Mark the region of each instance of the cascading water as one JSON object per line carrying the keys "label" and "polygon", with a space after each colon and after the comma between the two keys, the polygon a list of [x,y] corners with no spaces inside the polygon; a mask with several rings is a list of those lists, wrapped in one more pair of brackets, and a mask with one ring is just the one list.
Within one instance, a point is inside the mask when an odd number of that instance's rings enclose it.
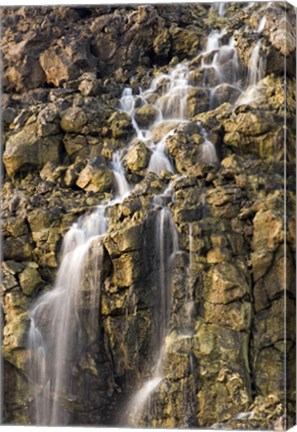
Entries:
{"label": "cascading water", "polygon": [[190,324],[191,322],[193,309],[194,307],[194,303],[193,298],[194,300],[193,289],[193,223],[189,223],[189,269],[188,267],[189,276],[188,289],[186,295],[188,301],[187,310],[188,320]]}
{"label": "cascading water", "polygon": [[162,138],[156,146],[156,147],[150,159],[149,165],[148,168],[148,172],[154,172],[159,175],[163,170],[167,170],[168,171],[173,172],[173,168],[171,163],[169,159],[166,154],[166,139],[173,135],[173,130],[172,130]]}
{"label": "cascading water", "polygon": [[130,187],[126,179],[120,153],[116,152],[113,156],[112,160],[111,165],[115,179],[115,182],[116,196],[118,199],[122,199],[129,195],[130,189]]}
{"label": "cascading water", "polygon": [[[167,74],[161,74],[153,80],[149,89],[145,91],[141,90],[139,95],[133,95],[132,89],[128,88],[125,89],[120,100],[120,108],[131,116],[132,121],[138,140],[144,143],[152,152],[147,171],[157,173],[159,176],[162,171],[174,172],[174,168],[167,154],[166,145],[167,139],[174,134],[175,129],[180,123],[187,122],[187,96],[191,86],[188,79],[189,68],[187,64],[179,64],[172,71]],[[206,64],[202,59],[202,69],[206,74],[209,69],[215,69],[217,79],[220,84],[226,82],[235,83],[238,77],[239,65],[233,39],[230,39],[228,45],[223,45],[220,41],[225,34],[224,30],[220,32],[212,32],[207,41],[207,45],[204,55],[215,51],[214,57],[210,65]],[[151,126],[146,129],[141,129],[136,120],[135,115],[137,107],[149,104],[155,109],[157,114],[155,119]],[[201,132],[204,140],[199,157],[201,161],[212,164],[217,164],[218,160],[215,148],[208,138],[205,130],[202,127]],[[151,104],[150,100],[150,96],[158,90],[160,85],[162,86],[162,93]],[[161,138],[157,140],[153,139],[157,132],[164,125],[164,131]],[[207,88],[210,92],[210,101],[217,86]],[[224,68],[226,57],[229,63],[228,73]]]}
{"label": "cascading water", "polygon": [[[60,397],[68,398],[72,394],[71,371],[71,364],[79,353],[78,348],[81,344],[82,337],[79,317],[80,313],[80,290],[85,277],[85,268],[92,243],[100,240],[106,231],[107,223],[105,216],[105,206],[99,206],[94,213],[83,218],[73,225],[65,236],[63,243],[61,263],[53,290],[41,296],[31,310],[29,314],[31,321],[28,342],[31,358],[29,368],[33,373],[31,378],[35,386],[36,424],[43,425],[53,425],[68,424],[68,415],[61,407]],[[97,277],[98,263],[96,259],[93,279],[91,283],[92,301],[93,308],[97,309],[99,305],[100,283]],[[93,322],[96,331],[96,318]]]}
{"label": "cascading water", "polygon": [[[154,172],[159,175],[164,170],[173,172],[174,170],[166,151],[166,139],[173,134],[174,129],[173,127],[186,120],[186,105],[189,86],[187,75],[188,75],[188,69],[187,64],[180,64],[167,74],[162,74],[153,80],[149,89],[145,91],[140,90],[140,94],[133,96],[132,89],[128,88],[124,89],[120,102],[120,108],[131,116],[133,126],[137,135],[137,139],[145,144],[152,152],[152,154],[148,168],[148,172]],[[151,104],[156,113],[156,117],[151,126],[146,129],[142,129],[138,124],[135,117],[136,108],[150,103],[149,100],[151,95],[156,92],[162,83],[162,92],[155,102]],[[163,125],[166,132],[159,140],[153,139],[154,131]],[[170,128],[168,131],[168,124]]]}
{"label": "cascading water", "polygon": [[[107,206],[119,201],[128,195],[130,189],[125,177],[119,154],[115,152],[112,162],[115,177],[116,199],[104,205],[99,205],[92,214],[79,219],[70,229],[64,237],[61,263],[53,290],[42,295],[33,306],[29,313],[31,321],[28,338],[28,346],[30,354],[28,369],[30,378],[34,386],[35,394],[35,420],[37,425],[64,425],[69,423],[69,415],[63,408],[62,400],[70,400],[73,393],[72,373],[71,368],[81,355],[82,347],[95,341],[97,335],[100,292],[100,271],[101,265],[98,251],[92,260],[92,247],[99,245],[108,228],[108,221],[105,214]],[[92,270],[88,276],[90,295],[87,322],[85,326],[90,327],[83,332],[80,323],[80,317],[82,306],[82,291],[84,287],[86,275],[86,263],[91,259]]]}
{"label": "cascading water", "polygon": [[236,105],[241,105],[248,104],[256,100],[259,96],[259,90],[257,87],[258,82],[262,80],[265,75],[266,65],[266,61],[262,46],[263,41],[260,37],[265,28],[266,24],[266,19],[265,14],[259,21],[258,26],[256,31],[259,38],[251,52],[250,58],[248,63],[247,84],[247,88],[243,92],[240,98],[237,100]]}
{"label": "cascading water", "polygon": [[157,101],[156,105],[161,111],[162,115],[162,119],[175,120],[180,121],[185,120],[186,114],[186,103],[189,85],[187,77],[188,72],[188,68],[186,64],[179,64],[174,68],[172,72],[168,74],[168,83],[165,87],[165,92]]}
{"label": "cascading water", "polygon": [[259,20],[258,29],[257,27],[257,32],[258,34],[262,33],[265,28],[266,24],[266,16],[264,16]]}
{"label": "cascading water", "polygon": [[[207,39],[206,48],[203,54],[201,68],[204,73],[204,86],[211,89],[223,83],[227,83],[231,85],[236,85],[240,75],[240,71],[238,58],[233,38],[229,38],[228,44],[224,44],[222,41],[226,35],[226,31],[224,29],[221,31],[212,31]],[[212,52],[213,56],[209,56]]]}
{"label": "cascading water", "polygon": [[221,17],[225,15],[226,8],[226,4],[223,2],[216,2],[213,7],[213,9],[217,11],[219,16]]}
{"label": "cascading water", "polygon": [[209,53],[215,50],[219,50],[220,46],[220,40],[226,33],[226,32],[223,28],[223,30],[219,32],[217,31],[213,31],[209,34],[207,39],[205,53]]}
{"label": "cascading water", "polygon": [[160,293],[160,302],[158,302],[159,310],[157,327],[159,331],[159,351],[161,351],[167,333],[170,314],[171,290],[171,273],[173,260],[178,249],[178,237],[174,221],[171,213],[167,207],[164,207],[158,212],[155,225],[156,259],[156,266],[157,270],[156,274],[158,290]]}
{"label": "cascading water", "polygon": [[215,147],[213,143],[209,140],[207,131],[203,128],[200,122],[198,122],[200,129],[201,134],[204,139],[203,144],[200,146],[199,159],[205,163],[212,165],[217,165],[218,163],[218,159]]}
{"label": "cascading water", "polygon": [[[155,222],[155,252],[154,275],[156,290],[158,297],[156,301],[156,309],[154,315],[154,339],[153,344],[156,355],[156,360],[152,368],[152,377],[146,381],[131,399],[127,408],[129,424],[136,426],[139,422],[143,412],[151,395],[163,380],[162,363],[165,353],[165,342],[169,329],[171,301],[171,286],[172,272],[174,265],[174,259],[179,247],[178,242],[178,236],[171,212],[165,206],[157,211]],[[156,206],[162,201],[163,196],[158,196],[155,201]],[[164,200],[168,198],[165,193]]]}
{"label": "cascading water", "polygon": [[262,41],[260,38],[255,45],[250,58],[248,66],[248,85],[254,86],[264,77],[265,71],[265,61],[262,54],[261,49],[262,45]]}

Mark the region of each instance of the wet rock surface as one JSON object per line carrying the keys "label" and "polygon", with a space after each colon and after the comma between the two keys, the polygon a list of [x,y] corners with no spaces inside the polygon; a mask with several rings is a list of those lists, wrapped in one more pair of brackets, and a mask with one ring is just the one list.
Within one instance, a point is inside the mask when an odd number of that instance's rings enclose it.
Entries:
{"label": "wet rock surface", "polygon": [[[103,239],[93,240],[78,301],[82,336],[75,335],[77,346],[70,352],[68,373],[74,384],[70,393],[49,394],[49,399],[58,400],[71,425],[127,425],[169,428],[283,429],[294,422],[295,308],[295,56],[294,11],[286,2],[245,5],[229,3],[222,12],[216,5],[197,4],[66,7],[2,8],[3,92],[3,235],[2,292],[5,424],[34,424],[34,396],[28,370],[31,352],[28,348],[29,312],[39,296],[52,290],[63,254],[62,242],[71,226],[98,206],[107,203],[108,227]],[[158,276],[162,261],[160,256],[161,220],[169,230],[174,223],[179,247],[166,269],[165,285],[171,283],[171,297],[162,356],[162,377],[150,395],[150,404],[141,406],[135,418],[127,418],[127,403],[156,372],[157,359],[160,354],[159,339],[162,298]],[[91,294],[93,277],[100,279],[100,301],[95,307]],[[117,178],[124,173],[131,188],[128,196],[119,192]],[[285,399],[285,364],[291,375]],[[49,329],[48,317],[44,316],[42,327],[46,335]],[[285,58],[287,62],[287,85],[285,90],[283,71]],[[174,237],[170,241],[163,247],[174,251]],[[161,165],[152,162],[157,153]],[[94,259],[101,263],[94,272]],[[257,72],[256,78],[250,73],[253,66]],[[255,55],[261,53],[264,64]],[[111,201],[121,195],[122,201]],[[284,323],[287,331],[284,341]]]}

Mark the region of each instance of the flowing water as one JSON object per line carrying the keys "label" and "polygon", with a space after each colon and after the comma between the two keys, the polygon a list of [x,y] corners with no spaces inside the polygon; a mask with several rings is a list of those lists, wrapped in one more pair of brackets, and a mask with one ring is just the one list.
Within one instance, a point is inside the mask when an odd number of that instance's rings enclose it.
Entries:
{"label": "flowing water", "polygon": [[217,165],[219,161],[218,158],[216,150],[214,145],[209,139],[207,131],[202,126],[200,122],[196,123],[199,125],[202,137],[205,139],[200,147],[199,161],[200,160],[210,165]]}
{"label": "flowing water", "polygon": [[226,9],[226,4],[223,2],[216,2],[215,4],[214,2],[213,9],[217,11],[219,16],[221,17],[225,15]]}
{"label": "flowing water", "polygon": [[204,86],[210,90],[221,84],[227,83],[232,85],[236,85],[240,77],[240,71],[239,62],[235,46],[234,38],[230,37],[229,36],[228,41],[226,44],[226,32],[223,28],[222,32],[212,31],[207,39],[206,48],[203,54],[201,69],[204,73]]}
{"label": "flowing water", "polygon": [[[156,355],[156,360],[152,367],[152,377],[143,383],[139,390],[134,394],[125,411],[128,413],[128,423],[136,427],[140,420],[144,410],[147,406],[151,395],[156,390],[163,379],[162,362],[166,354],[165,343],[169,330],[171,302],[171,288],[172,276],[174,265],[174,260],[179,247],[177,230],[171,213],[167,207],[163,207],[157,211],[155,222],[154,236],[155,250],[154,277],[154,282],[156,286],[158,295],[156,302],[156,308],[154,314],[154,331],[153,344]],[[155,201],[156,206],[162,201],[162,197],[166,202],[166,191],[163,196],[159,196]]]}
{"label": "flowing water", "polygon": [[[29,312],[31,323],[28,338],[28,344],[30,355],[29,368],[30,378],[34,386],[35,394],[35,420],[37,425],[59,425],[68,424],[69,416],[63,408],[61,401],[71,398],[73,391],[73,385],[71,377],[71,366],[79,357],[81,347],[92,343],[96,339],[99,322],[98,316],[100,292],[100,269],[101,265],[98,252],[93,254],[96,258],[92,258],[92,247],[98,247],[108,228],[108,221],[105,214],[107,206],[119,201],[129,193],[129,186],[125,178],[119,155],[116,153],[113,158],[112,165],[114,171],[116,191],[116,200],[97,207],[93,213],[78,220],[70,229],[65,236],[63,241],[61,262],[53,289],[40,297]],[[88,278],[90,295],[87,331],[82,332],[80,315],[84,306],[82,296],[85,283],[87,263],[91,260],[91,270]]]}
{"label": "flowing water", "polygon": [[112,168],[115,180],[116,198],[120,200],[121,200],[128,196],[130,192],[130,187],[127,180],[126,179],[124,170],[121,157],[120,152],[115,152],[112,159],[111,168]]}
{"label": "flowing water", "polygon": [[189,266],[188,271],[189,275],[188,279],[189,279],[187,292],[186,295],[188,304],[187,305],[187,309],[188,323],[190,324],[192,319],[192,315],[194,307],[194,296],[193,289],[194,285],[193,276],[193,253],[194,255],[193,246],[193,223],[189,223]]}
{"label": "flowing water", "polygon": [[249,62],[248,67],[248,85],[253,86],[254,86],[264,77],[265,73],[265,60],[261,50],[262,46],[262,41],[260,40],[262,39],[258,40],[253,49],[252,52]]}
{"label": "flowing water", "polygon": [[[186,111],[186,107],[188,92],[190,87],[187,79],[188,71],[187,64],[179,64],[167,74],[161,74],[152,81],[150,88],[145,91],[140,90],[139,95],[134,95],[131,88],[124,89],[120,102],[120,108],[131,116],[134,129],[135,129],[137,140],[143,142],[152,152],[152,154],[148,168],[148,172],[154,172],[159,175],[163,170],[173,172],[174,170],[166,149],[166,141],[173,133],[175,127],[182,122],[186,120],[187,115]],[[148,128],[141,128],[138,124],[135,115],[136,109],[145,105],[151,105],[157,114],[153,122]],[[149,102],[151,96],[161,89],[161,94],[154,103]],[[154,138],[158,129],[161,130],[161,137]]]}
{"label": "flowing water", "polygon": [[259,90],[258,83],[264,78],[266,70],[266,60],[265,55],[262,48],[263,42],[261,38],[261,34],[264,30],[266,26],[266,18],[264,14],[259,21],[256,31],[258,35],[258,39],[251,51],[251,53],[248,64],[247,77],[247,88],[243,90],[242,94],[238,100],[237,99],[236,105],[240,105],[249,104],[258,100],[259,94]]}

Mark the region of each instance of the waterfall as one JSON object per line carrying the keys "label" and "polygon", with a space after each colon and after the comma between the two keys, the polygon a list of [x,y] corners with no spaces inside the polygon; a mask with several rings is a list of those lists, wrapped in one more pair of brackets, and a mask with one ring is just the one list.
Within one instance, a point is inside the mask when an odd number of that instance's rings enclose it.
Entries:
{"label": "waterfall", "polygon": [[149,165],[148,168],[148,172],[154,172],[159,175],[163,170],[167,170],[168,171],[173,172],[173,168],[171,163],[166,153],[166,139],[173,135],[174,130],[172,130],[164,136],[159,142],[156,146],[154,151],[150,159]]}
{"label": "waterfall", "polygon": [[164,119],[176,120],[180,121],[186,119],[186,105],[188,90],[189,86],[187,76],[188,72],[188,68],[186,64],[178,64],[168,75],[168,80],[169,82],[165,88],[166,89],[164,93],[158,100],[156,105],[161,111],[163,120]]}
{"label": "waterfall", "polygon": [[206,46],[205,53],[209,53],[220,48],[220,40],[225,34],[226,32],[223,28],[223,30],[219,32],[217,31],[213,31],[208,35],[207,40]]}
{"label": "waterfall", "polygon": [[[107,206],[119,201],[128,195],[130,189],[124,174],[122,163],[119,153],[115,153],[112,162],[116,186],[116,198],[105,205],[99,205],[92,214],[81,218],[74,224],[66,234],[63,241],[61,262],[53,289],[41,295],[29,312],[31,322],[28,337],[28,347],[30,355],[28,370],[29,377],[34,386],[35,398],[35,425],[64,425],[69,423],[69,414],[62,407],[62,400],[71,402],[73,387],[71,372],[72,365],[79,360],[82,351],[82,347],[96,340],[99,321],[98,315],[100,294],[100,251],[96,250],[92,258],[92,248],[98,247],[108,228],[108,221],[105,214]],[[91,270],[88,276],[90,296],[88,302],[88,317],[84,318],[86,330],[82,331],[80,318],[84,305],[83,292],[86,288],[86,266],[91,260]]]}
{"label": "waterfall", "polygon": [[158,323],[157,327],[159,331],[159,351],[161,351],[168,329],[170,312],[171,294],[171,278],[172,264],[176,253],[178,249],[178,240],[176,228],[171,213],[167,207],[163,207],[158,213],[156,218],[155,231],[156,257],[156,274],[158,290],[160,294],[160,298],[158,303],[159,309],[157,317],[158,317]]}
{"label": "waterfall", "polygon": [[[201,69],[204,71],[204,86],[212,90],[217,84],[227,83],[235,85],[239,78],[239,63],[234,41],[232,37],[229,40],[227,44],[223,44],[221,40],[226,34],[226,30],[219,31],[212,31],[209,35],[207,39],[205,51],[203,53]],[[212,61],[209,61],[209,54],[213,53]],[[210,73],[211,80],[209,77]]]}
{"label": "waterfall", "polygon": [[222,2],[216,2],[215,4],[214,2],[213,9],[217,11],[219,16],[222,17],[225,15],[226,9],[226,3]]}
{"label": "waterfall", "polygon": [[[259,39],[254,46],[251,52],[250,58],[248,63],[247,84],[247,88],[243,92],[236,104],[237,106],[251,103],[254,101],[256,101],[259,96],[259,90],[257,87],[258,82],[262,80],[265,76],[266,64],[266,60],[262,48],[262,39]],[[266,17],[265,15],[258,21],[258,26],[256,31],[259,37],[264,30],[266,25]]]}
{"label": "waterfall", "polygon": [[263,16],[260,20],[258,25],[257,32],[258,34],[262,33],[265,28],[266,24],[266,16]]}
{"label": "waterfall", "polygon": [[125,174],[123,166],[121,157],[120,152],[115,152],[113,155],[111,165],[113,172],[115,180],[116,196],[116,198],[120,200],[124,198],[128,195],[130,191],[130,187],[125,176]]}
{"label": "waterfall", "polygon": [[[59,396],[68,397],[72,394],[71,373],[71,363],[80,354],[79,347],[82,337],[79,318],[81,305],[80,290],[85,278],[86,261],[87,261],[92,243],[100,240],[106,231],[107,223],[105,216],[105,206],[99,206],[94,213],[83,218],[73,225],[65,236],[63,242],[61,263],[53,290],[42,295],[37,301],[29,313],[31,324],[29,331],[28,343],[31,356],[29,368],[33,373],[31,378],[35,386],[36,418],[36,425],[58,425],[67,423],[68,415],[61,409]],[[100,283],[97,277],[98,260],[94,262],[95,269],[91,280],[92,305],[96,310],[99,305],[99,299]],[[96,318],[93,323],[96,330]]]}
{"label": "waterfall", "polygon": [[[180,123],[186,121],[187,113],[187,100],[189,87],[188,76],[188,67],[187,63],[180,63],[167,74],[161,74],[152,81],[150,87],[145,91],[140,90],[139,95],[134,95],[131,88],[124,89],[120,101],[120,109],[130,115],[135,132],[138,140],[144,143],[152,152],[147,172],[154,172],[159,175],[164,170],[175,172],[166,150],[166,139],[173,134],[175,128],[171,128],[168,132],[168,126],[174,125],[175,127]],[[156,117],[152,124],[147,128],[141,128],[136,119],[136,109],[144,105],[151,105],[156,113]],[[155,131],[163,125],[164,123],[164,133],[161,138],[157,140],[153,137]],[[162,85],[162,92],[155,102],[150,102],[150,96],[158,90],[160,85]]]}
{"label": "waterfall", "polygon": [[204,140],[202,144],[199,149],[199,155],[198,157],[199,161],[203,162],[210,165],[217,165],[218,163],[218,159],[216,150],[214,144],[209,140],[207,131],[203,128],[200,122],[197,122],[198,126],[200,127],[200,131],[202,136]]}
{"label": "waterfall", "polygon": [[189,278],[187,294],[188,305],[187,306],[187,312],[189,324],[191,323],[192,319],[192,314],[194,307],[194,302],[193,283],[194,285],[193,276],[193,227],[193,223],[189,223],[189,263],[188,274]]}
{"label": "waterfall", "polygon": [[264,77],[265,73],[265,59],[263,58],[263,54],[261,49],[262,41],[258,40],[253,49],[252,52],[248,65],[248,85],[254,86]]}
{"label": "waterfall", "polygon": [[[162,363],[165,353],[165,341],[169,331],[171,300],[171,283],[174,259],[179,247],[177,231],[171,213],[167,207],[162,207],[157,213],[155,221],[155,233],[154,237],[155,251],[154,278],[157,290],[157,294],[155,316],[155,327],[153,340],[154,349],[157,354],[155,363],[152,368],[152,376],[149,380],[145,381],[129,402],[127,409],[128,417],[128,422],[134,426],[138,425],[149,398],[163,380]],[[162,195],[155,200],[157,203],[161,202],[163,197],[166,201],[166,196]]]}

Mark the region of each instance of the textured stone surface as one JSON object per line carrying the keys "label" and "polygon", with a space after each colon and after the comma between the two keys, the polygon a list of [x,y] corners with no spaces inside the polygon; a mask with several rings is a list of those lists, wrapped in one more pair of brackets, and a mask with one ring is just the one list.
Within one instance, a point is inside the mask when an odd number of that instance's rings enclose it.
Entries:
{"label": "textured stone surface", "polygon": [[[112,204],[107,210],[110,225],[104,239],[94,238],[85,271],[86,277],[79,296],[79,315],[82,319],[82,332],[88,336],[69,366],[75,387],[72,395],[56,394],[74,424],[114,426],[127,424],[127,405],[137,390],[153,376],[157,356],[161,297],[156,276],[160,269],[160,249],[156,244],[158,215],[163,204],[170,210],[178,233],[179,251],[171,263],[172,299],[167,335],[162,356],[163,379],[150,395],[150,404],[144,406],[137,423],[138,427],[183,428],[284,429],[284,360],[291,375],[287,397],[288,425],[293,424],[295,351],[295,82],[294,73],[295,27],[293,10],[285,3],[255,3],[246,8],[236,3],[228,4],[222,17],[214,6],[199,4],[10,8],[2,8],[3,92],[3,224],[2,296],[5,424],[32,424],[33,396],[27,369],[29,311],[39,294],[52,289],[60,262],[62,240],[71,225],[85,214],[114,197],[115,185],[111,162],[114,153],[119,150],[132,192],[123,202]],[[149,127],[158,117],[153,105],[171,84],[168,75],[173,67],[184,60],[188,62],[190,86],[184,98],[187,121],[167,120],[158,123],[152,133],[150,147],[137,139],[130,115],[122,111],[119,100],[125,88],[131,87],[133,95],[148,89],[153,79],[162,76],[145,102],[138,98],[135,107],[135,117],[141,129]],[[204,53],[210,30],[225,31],[220,41],[227,44],[233,35],[241,83],[222,83],[212,65],[215,53]],[[267,20],[261,32],[261,52],[265,59],[264,75],[254,88],[240,94],[237,86],[247,86],[249,61],[258,40],[257,29],[264,14]],[[173,173],[146,173],[153,147],[171,130],[165,144],[174,169]],[[214,145],[219,163],[206,164],[200,159],[207,139]],[[284,106],[286,100],[287,130],[287,194],[284,198]],[[102,278],[99,306],[92,303],[91,282],[93,276]],[[227,73],[234,52],[228,47],[220,59],[223,73]],[[287,58],[287,95],[284,91],[283,69],[285,54]],[[287,310],[287,342],[284,341],[284,313],[285,295]],[[91,264],[96,257],[102,263],[95,273]]]}
{"label": "textured stone surface", "polygon": [[38,136],[36,123],[32,123],[24,127],[21,131],[10,137],[6,143],[6,145],[3,157],[4,164],[7,172],[10,176],[17,172],[33,167],[41,168],[43,164],[49,161],[57,161],[59,160],[61,145],[61,137],[60,135],[41,138]]}

